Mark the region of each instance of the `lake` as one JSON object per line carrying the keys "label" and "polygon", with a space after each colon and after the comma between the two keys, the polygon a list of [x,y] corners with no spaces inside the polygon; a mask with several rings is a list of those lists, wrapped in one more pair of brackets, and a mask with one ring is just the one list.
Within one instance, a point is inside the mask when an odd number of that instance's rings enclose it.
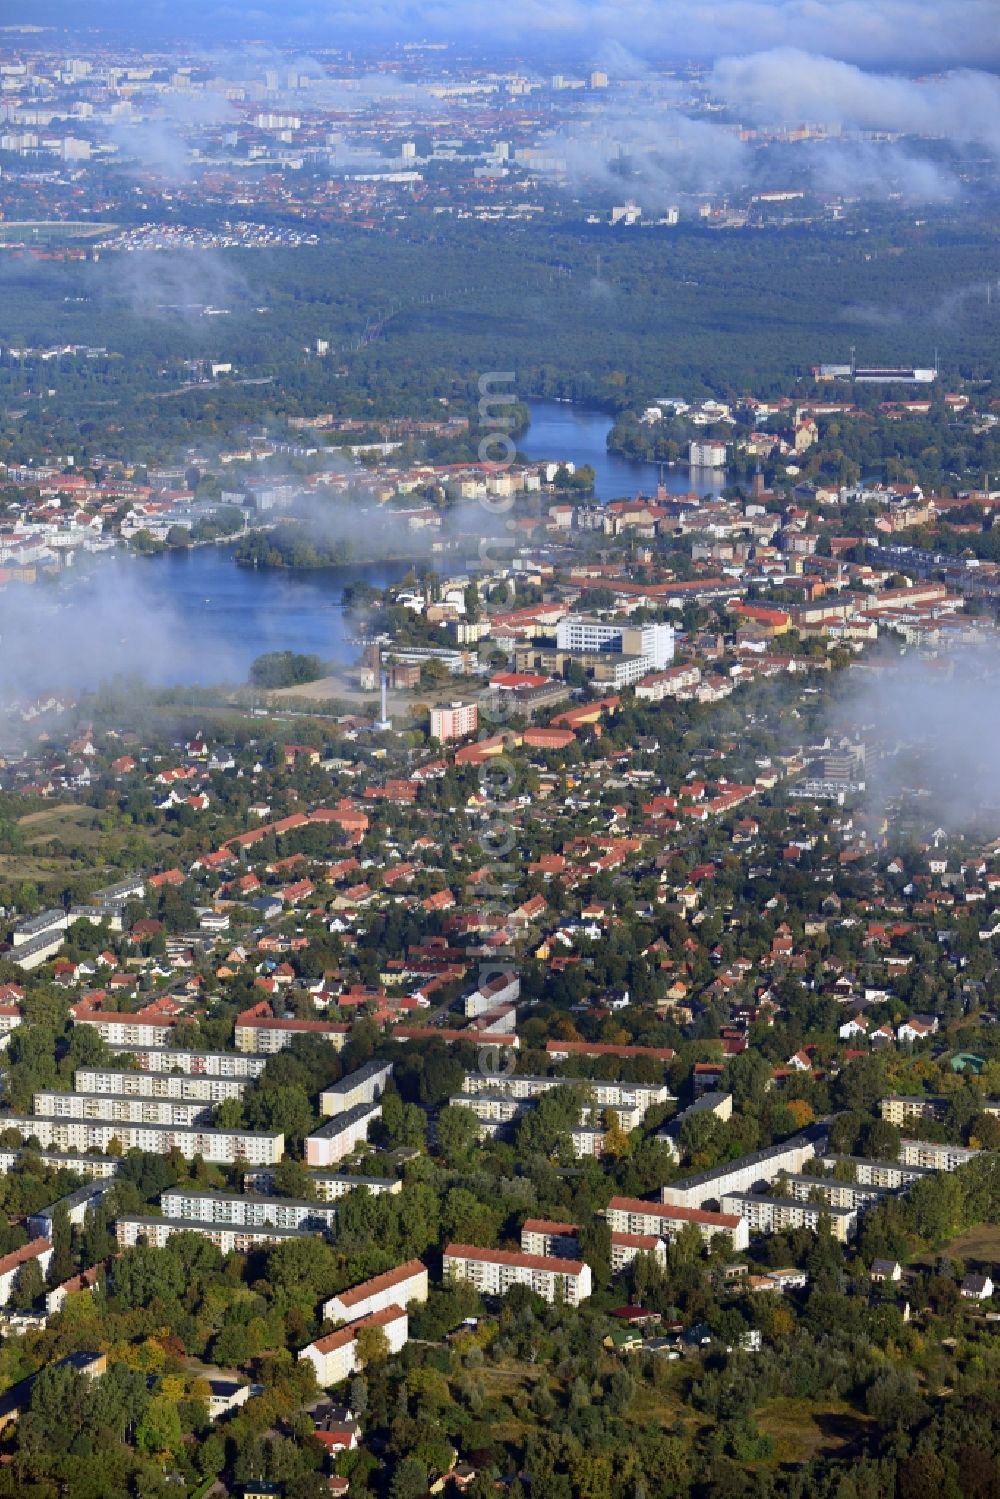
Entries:
{"label": "lake", "polygon": [[[647,495],[655,494],[660,475],[656,464],[630,461],[607,451],[606,440],[613,423],[608,414],[554,401],[527,402],[531,415],[531,426],[519,440],[519,450],[534,461],[569,459],[578,465],[589,464],[595,471],[595,497],[602,501],[631,497],[641,491]],[[717,494],[726,481],[723,472],[689,471],[686,467],[664,468],[664,486],[670,494]]]}
{"label": "lake", "polygon": [[[33,698],[41,686],[88,687],[119,673],[137,673],[153,683],[202,685],[245,680],[251,660],[269,650],[290,649],[344,662],[357,658],[341,603],[345,585],[364,579],[379,588],[401,579],[411,567],[408,562],[369,564],[302,573],[237,567],[230,548],[209,546],[145,557],[117,553],[78,577],[69,572],[55,587],[8,588],[0,592],[0,688]],[[554,402],[531,402],[532,425],[520,442],[521,451],[534,460],[569,460],[594,467],[596,496],[602,501],[656,491],[657,466],[632,462],[607,454],[606,439],[612,420],[605,414]],[[715,493],[722,478],[667,468],[664,481],[670,493]]]}
{"label": "lake", "polygon": [[58,587],[7,588],[0,593],[0,685],[14,694],[33,697],[41,685],[70,688],[93,685],[118,673],[136,673],[157,685],[204,685],[245,680],[252,659],[269,650],[290,649],[348,662],[357,656],[342,605],[344,585],[363,579],[380,588],[405,576],[409,562],[369,564],[304,573],[238,567],[228,547],[206,546],[145,557],[119,553],[100,561],[85,574],[64,576]]}

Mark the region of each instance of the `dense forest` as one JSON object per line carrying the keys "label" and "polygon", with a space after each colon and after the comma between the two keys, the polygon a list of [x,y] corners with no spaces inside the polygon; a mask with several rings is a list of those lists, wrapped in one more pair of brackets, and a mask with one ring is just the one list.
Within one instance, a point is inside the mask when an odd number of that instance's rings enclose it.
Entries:
{"label": "dense forest", "polygon": [[[425,415],[444,399],[460,410],[475,406],[481,373],[513,370],[518,396],[560,396],[617,411],[664,394],[766,395],[786,390],[817,361],[846,359],[853,344],[859,360],[931,363],[936,348],[945,373],[987,380],[995,368],[1000,306],[986,302],[984,271],[997,257],[992,230],[906,227],[864,234],[836,228],[732,235],[691,227],[618,238],[597,228],[438,225],[389,236],[344,229],[324,245],[306,250],[156,254],[72,265],[8,260],[0,272],[0,400],[7,412],[3,458],[33,457],[44,450],[154,458],[190,440],[228,437],[237,426],[327,410],[346,416]],[[44,360],[21,355],[29,328],[33,349],[78,345],[106,351]],[[211,380],[204,368],[212,360],[233,365],[232,374]],[[332,341],[329,357],[312,355],[317,337]]]}

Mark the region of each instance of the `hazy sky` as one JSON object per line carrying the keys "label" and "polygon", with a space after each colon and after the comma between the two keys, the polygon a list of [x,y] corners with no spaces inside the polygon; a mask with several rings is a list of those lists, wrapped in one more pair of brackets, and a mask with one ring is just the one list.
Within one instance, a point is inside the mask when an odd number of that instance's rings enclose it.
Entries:
{"label": "hazy sky", "polygon": [[595,60],[603,46],[621,44],[652,58],[704,58],[790,46],[859,64],[898,69],[1000,65],[1000,34],[997,0],[704,0],[694,5],[688,0],[510,0],[504,7],[458,0],[377,0],[362,6],[330,0],[150,0],[139,6],[129,0],[6,0],[1,12],[6,23],[58,24],[118,31],[123,38],[266,37],[277,42],[340,45],[426,39],[448,39],[486,44],[509,55],[551,57],[563,52]]}

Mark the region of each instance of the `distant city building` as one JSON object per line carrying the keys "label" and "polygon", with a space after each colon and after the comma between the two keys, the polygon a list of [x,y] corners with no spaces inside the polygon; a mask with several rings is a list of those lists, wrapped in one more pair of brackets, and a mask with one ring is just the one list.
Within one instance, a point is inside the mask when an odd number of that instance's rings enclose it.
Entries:
{"label": "distant city building", "polygon": [[689,466],[697,468],[721,469],[726,466],[727,450],[727,445],[720,442],[704,440],[706,441],[692,441],[689,445]]}

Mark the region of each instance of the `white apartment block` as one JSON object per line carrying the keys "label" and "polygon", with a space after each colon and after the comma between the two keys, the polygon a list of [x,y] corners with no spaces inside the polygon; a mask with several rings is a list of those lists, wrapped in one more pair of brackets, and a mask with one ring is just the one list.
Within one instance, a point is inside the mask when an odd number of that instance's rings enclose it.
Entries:
{"label": "white apartment block", "polygon": [[23,1022],[23,1015],[20,1005],[15,1003],[0,1003],[0,1048],[6,1044],[5,1038],[9,1038],[10,1033]]}
{"label": "white apartment block", "polygon": [[161,1194],[159,1202],[164,1217],[183,1219],[194,1222],[254,1228],[272,1226],[297,1232],[331,1233],[336,1229],[337,1209],[327,1204],[308,1201],[258,1195],[172,1189]]}
{"label": "white apartment block", "polygon": [[32,1101],[33,1112],[47,1117],[71,1119],[190,1127],[207,1121],[212,1107],[203,1101],[185,1101],[169,1098],[157,1099],[131,1095],[68,1093],[53,1090],[36,1093]]}
{"label": "white apartment block", "polygon": [[551,1304],[560,1299],[569,1305],[577,1306],[592,1294],[592,1277],[589,1265],[579,1260],[541,1256],[453,1243],[444,1248],[443,1273],[445,1282],[465,1281],[472,1284],[483,1295],[502,1296],[515,1285],[524,1285]]}
{"label": "white apartment block", "polygon": [[428,1294],[428,1274],[426,1266],[418,1259],[413,1259],[393,1269],[341,1292],[326,1301],[322,1310],[323,1320],[338,1322],[352,1322],[384,1310],[391,1306],[407,1307],[412,1304],[426,1302]]}
{"label": "white apartment block", "polygon": [[652,1202],[642,1199],[612,1197],[606,1212],[606,1218],[611,1232],[670,1238],[674,1237],[687,1225],[696,1226],[706,1244],[718,1233],[726,1235],[734,1249],[742,1250],[748,1248],[749,1240],[747,1224],[738,1214]]}
{"label": "white apartment block", "polygon": [[189,1161],[199,1154],[208,1163],[232,1165],[244,1160],[251,1165],[271,1165],[280,1161],[284,1152],[284,1135],[277,1134],[157,1125],[146,1125],[46,1117],[42,1115],[12,1116],[4,1117],[4,1128],[17,1130],[25,1141],[35,1137],[41,1149],[83,1153],[94,1150],[107,1154],[111,1141],[117,1141],[123,1152],[133,1149],[164,1155],[176,1148]]}
{"label": "white apartment block", "polygon": [[392,1063],[375,1060],[371,1061],[320,1093],[320,1113],[326,1117],[337,1116],[362,1104],[370,1104],[379,1100],[392,1076]]}
{"label": "white apartment block", "polygon": [[39,967],[59,952],[65,937],[64,931],[57,929],[44,933],[11,949],[8,959],[18,966],[22,971],[29,972]]}
{"label": "white apartment block", "polygon": [[616,1274],[628,1267],[640,1254],[651,1254],[663,1268],[666,1264],[666,1246],[663,1239],[653,1235],[622,1233],[611,1232],[610,1241],[610,1264],[612,1272]]}
{"label": "white apartment block", "polygon": [[235,1027],[234,1038],[236,1049],[241,1052],[268,1056],[287,1048],[296,1035],[318,1035],[339,1050],[343,1049],[348,1038],[349,1028],[347,1024],[326,1021],[265,1016],[249,1011],[239,1016]]}
{"label": "white apartment block", "polygon": [[689,442],[689,463],[691,467],[721,469],[726,466],[727,447],[725,443],[709,440]]}
{"label": "white apartment block", "polygon": [[830,1154],[821,1158],[825,1170],[832,1170],[839,1165],[846,1165],[851,1169],[854,1181],[861,1185],[875,1186],[887,1191],[895,1191],[908,1186],[925,1176],[933,1174],[934,1167],[915,1164]]}
{"label": "white apartment block", "polygon": [[575,1157],[579,1159],[592,1158],[598,1159],[604,1153],[606,1132],[603,1128],[596,1128],[580,1125],[572,1128],[569,1133]]}
{"label": "white apartment block", "polygon": [[171,1015],[144,1016],[137,1014],[96,1010],[80,1014],[75,1020],[75,1024],[88,1026],[94,1029],[109,1046],[130,1050],[136,1047],[167,1048],[175,1025],[179,1017]]}
{"label": "white apartment block", "polygon": [[199,1234],[215,1245],[222,1254],[236,1253],[247,1254],[260,1247],[302,1237],[302,1231],[266,1225],[253,1227],[227,1224],[212,1224],[196,1220],[156,1217],[142,1217],[122,1216],[116,1220],[115,1230],[118,1244],[122,1248],[133,1247],[142,1241],[151,1247],[163,1248],[173,1234],[185,1232]]}
{"label": "white apartment block", "polygon": [[305,1161],[307,1166],[320,1168],[334,1165],[348,1155],[359,1143],[367,1141],[370,1125],[381,1116],[381,1103],[361,1103],[335,1116],[305,1139]]}
{"label": "white apartment block", "polygon": [[37,1262],[43,1277],[47,1274],[53,1250],[52,1245],[48,1239],[40,1238],[31,1241],[0,1259],[0,1306],[7,1306],[14,1292],[21,1271],[24,1265],[32,1261]]}
{"label": "white apartment block", "polygon": [[141,1071],[152,1074],[167,1074],[180,1073],[191,1077],[235,1078],[251,1080],[259,1076],[269,1059],[266,1055],[249,1052],[204,1052],[153,1046],[130,1046],[117,1044],[108,1046],[112,1056],[131,1056]]}
{"label": "white apartment block", "polygon": [[521,1228],[521,1249],[524,1254],[538,1257],[575,1259],[579,1257],[578,1225],[549,1220],[533,1219],[528,1218]]}
{"label": "white apartment block", "polygon": [[[520,976],[516,973],[502,972],[497,974],[464,998],[463,1008],[466,1018],[473,1019],[490,1012],[496,1007],[515,1004],[520,994]],[[475,1091],[466,1088],[463,1080],[463,1091]]]}
{"label": "white apartment block", "polygon": [[795,1174],[801,1173],[804,1163],[815,1156],[815,1141],[806,1134],[800,1134],[780,1144],[727,1163],[723,1166],[671,1183],[661,1189],[661,1201],[672,1205],[698,1208],[720,1204],[723,1196],[730,1193],[748,1193],[770,1184],[783,1172]]}
{"label": "white apartment block", "polygon": [[[398,1178],[388,1178],[330,1172],[317,1171],[309,1174],[316,1188],[318,1199],[323,1202],[337,1201],[355,1191],[364,1190],[374,1196],[386,1193],[394,1195],[402,1191],[402,1180]],[[273,1189],[274,1172],[268,1169],[246,1172],[243,1179],[246,1190],[269,1194]]]}
{"label": "white apartment block", "polygon": [[876,1185],[854,1181],[845,1182],[832,1177],[814,1177],[806,1175],[782,1174],[776,1181],[786,1196],[797,1201],[809,1201],[819,1198],[830,1207],[845,1208],[862,1212],[873,1206],[886,1195],[885,1189]]}
{"label": "white apartment block", "polygon": [[636,684],[635,694],[638,699],[655,703],[666,699],[692,694],[701,683],[702,675],[700,668],[693,665],[678,665],[659,672],[651,673]]}
{"label": "white apartment block", "polygon": [[858,1215],[855,1209],[836,1207],[826,1204],[740,1192],[726,1193],[722,1200],[722,1211],[739,1215],[752,1233],[769,1234],[803,1227],[815,1232],[819,1231],[821,1220],[828,1221],[834,1238],[843,1243],[854,1237],[857,1229]]}
{"label": "white apartment block", "polygon": [[479,1140],[495,1138],[505,1133],[532,1106],[530,1101],[509,1096],[505,1093],[483,1093],[472,1095],[459,1094],[451,1096],[448,1101],[449,1106],[465,1108],[474,1115],[478,1123],[478,1136]]}
{"label": "white apartment block", "polygon": [[880,1100],[880,1111],[882,1119],[899,1127],[916,1121],[929,1120],[938,1120],[943,1117],[947,1104],[947,1098],[929,1095],[911,1096],[889,1095]]}
{"label": "white apartment block", "polygon": [[899,1161],[904,1165],[924,1167],[937,1171],[953,1171],[973,1158],[980,1153],[977,1148],[908,1138],[903,1138],[900,1143]]}
{"label": "white apartment block", "polygon": [[399,1353],[408,1340],[408,1316],[405,1309],[396,1305],[391,1305],[373,1315],[361,1318],[347,1326],[318,1339],[299,1352],[298,1359],[312,1362],[316,1373],[317,1384],[326,1389],[348,1378],[358,1369],[357,1350],[357,1334],[365,1327],[378,1327],[384,1332],[390,1354]]}
{"label": "white apartment block", "polygon": [[87,1068],[79,1068],[74,1073],[74,1090],[82,1094],[106,1094],[158,1099],[173,1099],[189,1102],[201,1101],[204,1105],[213,1106],[230,1098],[241,1099],[249,1080],[234,1077],[188,1076],[181,1073],[155,1073]]}
{"label": "white apartment block", "polygon": [[462,1085],[463,1093],[473,1096],[488,1092],[502,1092],[514,1098],[533,1099],[554,1088],[573,1085],[587,1088],[593,1096],[595,1103],[602,1108],[612,1107],[617,1111],[641,1109],[643,1117],[650,1108],[671,1100],[667,1085],[613,1082],[605,1080],[507,1074],[465,1073]]}
{"label": "white apartment block", "polygon": [[[55,1151],[39,1151],[38,1158],[46,1168],[53,1171],[64,1169],[89,1178],[109,1178],[117,1174],[121,1163],[119,1158],[81,1154],[66,1154]],[[23,1151],[22,1147],[16,1150],[8,1149],[0,1150],[0,1175],[8,1175],[22,1157]]]}
{"label": "white apartment block", "polygon": [[42,936],[66,932],[69,922],[66,911],[61,908],[49,908],[33,916],[24,918],[15,925],[11,938],[12,945],[15,950],[33,943]]}

